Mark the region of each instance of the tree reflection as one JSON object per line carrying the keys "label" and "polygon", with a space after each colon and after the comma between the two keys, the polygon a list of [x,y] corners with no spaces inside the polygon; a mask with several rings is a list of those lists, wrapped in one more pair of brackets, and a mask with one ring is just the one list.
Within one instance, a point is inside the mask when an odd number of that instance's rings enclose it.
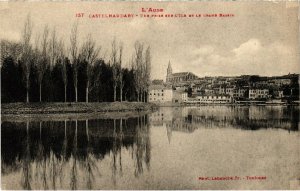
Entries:
{"label": "tree reflection", "polygon": [[73,146],[72,159],[71,157],[72,161],[71,173],[70,175],[71,177],[70,186],[72,190],[76,190],[77,188],[77,138],[78,126],[78,122],[76,119],[75,124],[75,133],[73,142]]}
{"label": "tree reflection", "polygon": [[87,119],[86,121],[86,129],[87,147],[87,154],[86,159],[84,163],[85,164],[84,168],[86,169],[86,176],[87,180],[86,185],[87,189],[91,190],[93,187],[93,183],[95,179],[94,172],[95,171],[99,173],[97,174],[100,174],[96,162],[97,162],[93,156],[92,150],[93,151],[92,145],[90,140],[89,129],[89,123]]}
{"label": "tree reflection", "polygon": [[[107,170],[105,165],[104,168],[106,177],[111,173],[111,184],[116,185],[118,180],[125,173],[123,167],[124,162],[128,165],[133,165],[134,175],[138,176],[142,175],[144,168],[150,168],[151,149],[147,116],[143,116],[136,118],[102,119],[87,119],[83,121],[76,120],[72,121],[71,120],[43,122],[42,121],[29,123],[29,121],[26,122],[26,132],[21,123],[13,122],[3,122],[1,130],[4,136],[12,133],[17,135],[12,137],[15,146],[13,151],[14,155],[8,154],[11,152],[8,147],[2,148],[2,165],[8,167],[5,169],[18,169],[18,157],[21,162],[22,175],[20,180],[22,189],[77,189],[79,188],[90,189],[100,188],[94,186],[102,177],[99,169],[104,158],[107,158],[111,165]],[[130,149],[134,155],[133,160],[125,156],[125,161],[122,156],[130,154]],[[110,168],[110,172],[106,171]]]}
{"label": "tree reflection", "polygon": [[66,164],[67,160],[66,161],[67,155],[67,148],[68,144],[67,129],[67,120],[64,120],[64,137],[62,146],[62,150],[61,155],[62,153],[62,158],[61,163],[59,169],[60,180],[60,184],[62,185],[64,176],[63,171],[64,168]]}
{"label": "tree reflection", "polygon": [[135,169],[134,173],[136,177],[140,176],[143,172],[144,168],[144,162],[146,165],[148,169],[150,166],[150,148],[149,133],[149,127],[150,126],[146,125],[146,116],[142,116],[137,118],[136,132],[135,137],[135,141],[136,143],[133,148],[134,148],[133,153],[134,151],[134,163]]}
{"label": "tree reflection", "polygon": [[25,146],[24,151],[24,157],[22,160],[22,183],[21,183],[23,188],[27,190],[31,190],[31,183],[30,185],[31,177],[31,166],[30,149],[30,143],[29,126],[29,121],[27,121],[26,124],[26,137],[24,145]]}
{"label": "tree reflection", "polygon": [[123,175],[122,160],[122,151],[124,135],[123,128],[123,118],[119,118],[121,119],[114,119],[113,122],[113,132],[112,155],[112,162],[111,166],[112,172],[112,180],[114,185],[116,185],[117,181],[117,175],[121,176]]}

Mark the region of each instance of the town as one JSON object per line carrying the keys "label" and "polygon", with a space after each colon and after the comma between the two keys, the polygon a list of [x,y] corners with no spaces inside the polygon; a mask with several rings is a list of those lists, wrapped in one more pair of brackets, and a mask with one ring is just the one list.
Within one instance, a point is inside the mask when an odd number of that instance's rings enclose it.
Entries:
{"label": "town", "polygon": [[153,80],[148,93],[148,101],[160,104],[238,104],[299,104],[299,74],[289,74],[281,76],[275,76],[269,77],[254,75],[229,76],[206,77],[199,77],[191,72],[187,72],[173,73],[172,70],[171,62],[169,61],[165,83],[163,80]]}

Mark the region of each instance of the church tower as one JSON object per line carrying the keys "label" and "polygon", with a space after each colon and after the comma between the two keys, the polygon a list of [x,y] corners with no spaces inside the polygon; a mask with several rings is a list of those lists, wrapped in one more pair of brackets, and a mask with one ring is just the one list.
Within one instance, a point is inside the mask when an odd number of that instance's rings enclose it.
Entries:
{"label": "church tower", "polygon": [[169,59],[168,69],[167,67],[167,73],[166,82],[170,82],[171,80],[172,73],[172,69],[171,64]]}

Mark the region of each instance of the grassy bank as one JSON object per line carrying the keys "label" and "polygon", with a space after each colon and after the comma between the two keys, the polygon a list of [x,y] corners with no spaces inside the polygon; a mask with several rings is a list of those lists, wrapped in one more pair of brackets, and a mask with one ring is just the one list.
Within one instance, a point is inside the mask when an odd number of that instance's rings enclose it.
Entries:
{"label": "grassy bank", "polygon": [[89,113],[118,112],[132,112],[149,111],[156,110],[157,106],[151,103],[131,102],[104,102],[100,103],[96,102],[94,103],[27,103],[9,103],[1,104],[1,114],[17,114],[15,115],[24,114],[72,114]]}

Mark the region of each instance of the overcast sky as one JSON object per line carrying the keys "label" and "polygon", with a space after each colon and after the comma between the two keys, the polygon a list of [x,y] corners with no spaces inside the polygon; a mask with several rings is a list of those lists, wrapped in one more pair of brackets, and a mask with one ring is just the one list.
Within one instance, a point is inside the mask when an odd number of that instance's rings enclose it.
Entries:
{"label": "overcast sky", "polygon": [[[124,44],[125,57],[123,62],[127,63],[134,49],[133,43],[137,40],[151,46],[152,56],[152,78],[165,79],[167,66],[170,59],[174,72],[190,71],[201,77],[221,75],[226,76],[247,74],[272,75],[280,75],[290,73],[299,73],[300,69],[299,52],[299,36],[298,7],[297,3],[286,4],[285,2],[278,3],[268,2],[229,2],[225,3],[217,2],[175,2],[171,3],[163,2],[115,2],[72,2],[40,3],[36,2],[24,3],[14,3],[0,2],[0,39],[19,40],[26,15],[30,13],[34,24],[33,35],[41,33],[45,24],[51,27],[55,26],[59,36],[65,39],[67,46],[69,42],[69,38],[71,27],[76,20],[75,13],[84,12],[86,17],[79,19],[79,36],[82,40],[90,32],[96,40],[98,45],[102,45],[102,55],[109,58],[111,43],[114,37]],[[90,19],[86,16],[95,13],[126,13],[141,14],[141,8],[150,8],[164,8],[164,14],[187,13],[185,14],[225,13],[234,14],[234,17],[224,18],[142,18],[138,17],[118,19]]]}

